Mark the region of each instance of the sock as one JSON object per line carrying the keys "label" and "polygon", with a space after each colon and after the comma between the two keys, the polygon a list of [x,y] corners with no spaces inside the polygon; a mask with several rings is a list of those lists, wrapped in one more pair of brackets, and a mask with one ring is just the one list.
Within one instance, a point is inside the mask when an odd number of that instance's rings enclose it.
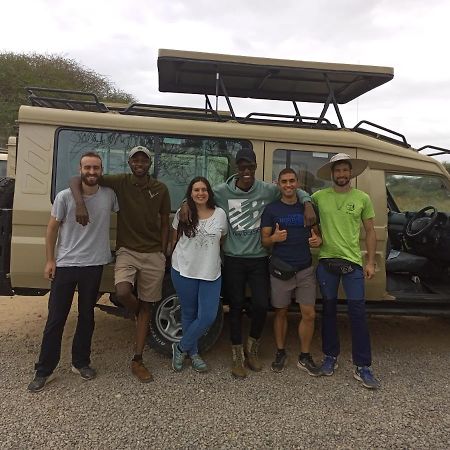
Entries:
{"label": "sock", "polygon": [[138,361],[142,361],[142,354],[135,354],[132,360],[135,361],[140,362]]}
{"label": "sock", "polygon": [[299,358],[300,359],[306,358],[306,357],[310,356],[310,355],[309,351],[308,353],[305,353],[301,352]]}
{"label": "sock", "polygon": [[277,354],[280,354],[285,355],[286,353],[286,352],[284,348],[280,349],[277,349]]}

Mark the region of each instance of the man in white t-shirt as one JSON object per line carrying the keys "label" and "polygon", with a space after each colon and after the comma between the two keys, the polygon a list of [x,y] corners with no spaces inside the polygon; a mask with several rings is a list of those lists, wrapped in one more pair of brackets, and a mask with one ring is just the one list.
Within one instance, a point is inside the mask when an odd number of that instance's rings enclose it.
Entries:
{"label": "man in white t-shirt", "polygon": [[109,236],[111,211],[117,212],[119,208],[116,196],[112,189],[98,186],[98,180],[102,173],[102,162],[100,156],[94,152],[84,153],[80,160],[80,173],[82,181],[82,193],[89,213],[90,221],[85,227],[77,223],[75,217],[75,203],[69,189],[59,192],[54,201],[46,235],[46,256],[45,277],[51,281],[48,316],[44,331],[39,360],[35,366],[36,375],[28,387],[29,392],[40,392],[51,379],[60,358],[62,334],[70,310],[75,289],[78,288],[78,320],[72,346],[72,371],[80,375],[85,380],[90,380],[96,377],[96,372],[90,365],[91,342],[94,328],[94,307],[96,303],[104,265],[112,261]]}

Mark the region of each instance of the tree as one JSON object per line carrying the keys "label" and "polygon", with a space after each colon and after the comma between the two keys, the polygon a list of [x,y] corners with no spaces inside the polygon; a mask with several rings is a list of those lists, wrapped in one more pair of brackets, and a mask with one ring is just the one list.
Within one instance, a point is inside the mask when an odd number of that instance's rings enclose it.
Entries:
{"label": "tree", "polygon": [[52,54],[44,55],[35,53],[30,54],[0,53],[0,146],[5,144],[9,135],[13,134],[14,125],[20,105],[28,103],[27,94],[24,88],[28,86],[35,86],[92,92],[98,95],[100,101],[127,103],[135,101],[132,95],[126,93],[116,88],[108,78],[84,67],[75,60]]}
{"label": "tree", "polygon": [[443,164],[447,171],[450,173],[450,162],[443,162]]}

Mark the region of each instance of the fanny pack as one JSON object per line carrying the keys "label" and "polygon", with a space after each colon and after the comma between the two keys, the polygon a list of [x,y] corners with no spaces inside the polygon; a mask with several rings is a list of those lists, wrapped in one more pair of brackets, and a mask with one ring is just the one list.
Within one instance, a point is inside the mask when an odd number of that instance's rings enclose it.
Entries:
{"label": "fanny pack", "polygon": [[337,258],[324,258],[320,259],[320,263],[322,263],[329,272],[338,275],[343,275],[351,273],[359,266],[352,262],[345,259]]}
{"label": "fanny pack", "polygon": [[312,264],[310,262],[303,267],[295,267],[284,261],[278,257],[272,255],[269,260],[269,271],[272,276],[281,280],[288,280],[295,276],[297,272],[298,272],[307,268]]}

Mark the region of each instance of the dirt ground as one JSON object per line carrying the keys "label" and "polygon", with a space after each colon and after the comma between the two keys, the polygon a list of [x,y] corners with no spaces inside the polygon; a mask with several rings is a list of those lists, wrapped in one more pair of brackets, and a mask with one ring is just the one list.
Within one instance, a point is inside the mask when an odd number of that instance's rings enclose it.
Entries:
{"label": "dirt ground", "polygon": [[[97,380],[84,382],[70,372],[70,350],[77,314],[75,301],[68,320],[63,338],[62,359],[56,371],[57,378],[38,394],[29,394],[26,388],[33,375],[33,365],[37,359],[47,312],[47,297],[0,297],[0,345],[1,357],[0,394],[2,405],[0,412],[0,449],[25,448],[278,448],[371,448],[450,448],[450,318],[433,317],[402,317],[374,316],[369,318],[373,348],[374,370],[383,383],[380,391],[370,392],[360,386],[352,377],[351,347],[348,321],[345,315],[338,317],[342,348],[337,372],[331,377],[313,378],[296,368],[298,341],[296,336],[297,314],[289,315],[288,366],[282,374],[269,371],[274,352],[271,313],[262,339],[261,354],[265,368],[259,373],[251,373],[245,381],[234,380],[229,373],[230,352],[227,314],[221,337],[212,350],[204,355],[210,369],[208,374],[196,374],[187,366],[182,374],[171,371],[169,359],[148,348],[143,357],[155,376],[155,383],[140,385],[128,372],[134,339],[134,324],[130,321],[95,310],[96,324],[92,348],[93,365],[98,371]],[[312,352],[317,361],[320,356],[320,320],[318,320]]]}

